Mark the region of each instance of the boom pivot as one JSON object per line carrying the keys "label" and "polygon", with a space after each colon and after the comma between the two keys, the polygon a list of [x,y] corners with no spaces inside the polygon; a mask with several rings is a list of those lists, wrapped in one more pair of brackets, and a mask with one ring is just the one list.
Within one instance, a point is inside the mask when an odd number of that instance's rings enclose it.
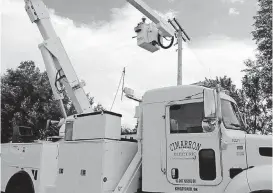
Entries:
{"label": "boom pivot", "polygon": [[58,100],[62,101],[63,96],[62,94],[63,90],[59,89],[60,84],[64,86],[68,95],[72,101],[77,113],[81,113],[88,112],[92,111],[91,106],[83,88],[84,84],[80,82],[72,65],[64,48],[51,23],[49,14],[45,5],[41,0],[25,0],[25,8],[31,21],[32,22],[36,23],[39,30],[45,42],[39,45],[48,75],[51,87],[54,94],[55,99]]}

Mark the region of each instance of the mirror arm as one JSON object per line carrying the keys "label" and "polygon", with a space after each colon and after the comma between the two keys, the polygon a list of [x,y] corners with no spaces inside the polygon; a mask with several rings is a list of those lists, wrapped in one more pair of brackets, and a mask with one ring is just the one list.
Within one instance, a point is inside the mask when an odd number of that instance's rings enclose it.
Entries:
{"label": "mirror arm", "polygon": [[244,113],[239,111],[239,115],[243,123],[243,126],[245,130],[247,129],[246,116],[246,114]]}
{"label": "mirror arm", "polygon": [[222,120],[222,116],[221,105],[220,90],[221,92],[220,87],[220,86],[218,83],[216,87],[217,99],[217,108],[216,113],[218,121],[218,124],[221,124]]}

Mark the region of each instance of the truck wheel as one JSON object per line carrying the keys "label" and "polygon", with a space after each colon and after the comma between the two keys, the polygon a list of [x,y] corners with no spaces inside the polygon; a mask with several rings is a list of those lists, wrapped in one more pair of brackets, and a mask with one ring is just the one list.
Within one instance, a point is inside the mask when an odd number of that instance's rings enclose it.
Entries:
{"label": "truck wheel", "polygon": [[30,177],[27,172],[23,171],[21,171],[12,176],[9,181],[7,185],[5,193],[35,193],[32,181]]}

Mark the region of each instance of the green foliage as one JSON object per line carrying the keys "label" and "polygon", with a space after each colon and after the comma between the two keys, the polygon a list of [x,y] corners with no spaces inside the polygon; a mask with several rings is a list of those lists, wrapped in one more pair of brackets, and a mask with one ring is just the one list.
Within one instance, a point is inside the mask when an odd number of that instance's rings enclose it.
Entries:
{"label": "green foliage", "polygon": [[[264,105],[265,101],[260,96],[262,95],[262,91],[260,83],[256,76],[252,77],[248,76],[245,76],[242,81],[243,83],[243,88],[238,90],[232,82],[231,78],[225,77],[216,77],[216,79],[204,79],[206,80],[200,83],[204,86],[211,88],[215,88],[218,83],[224,90],[228,91],[230,96],[235,100],[241,112],[245,114],[247,126],[246,131],[250,133],[255,133],[260,130],[262,134],[266,134],[270,133],[271,123],[269,111],[267,111]],[[252,65],[251,63],[247,65]],[[247,61],[250,62],[252,61]]]}
{"label": "green foliage", "polygon": [[137,133],[137,129],[139,122],[138,124],[138,119],[137,122],[134,128],[132,129],[126,126],[122,126],[121,129],[121,133],[122,135],[135,134]]}
{"label": "green foliage", "polygon": [[96,111],[102,111],[106,110],[99,102],[98,104],[94,106],[93,110]]}
{"label": "green foliage", "polygon": [[[8,142],[11,138],[13,125],[21,125],[33,127],[34,135],[39,139],[43,139],[49,136],[58,134],[58,128],[50,127],[51,130],[45,131],[47,120],[59,120],[62,116],[58,102],[54,100],[48,77],[46,72],[40,72],[39,68],[36,67],[33,61],[26,61],[20,63],[19,67],[15,69],[8,69],[6,73],[1,78],[1,142]],[[67,114],[71,115],[76,113],[75,109],[70,99],[65,94],[63,101]],[[95,106],[95,110],[103,109],[102,105]],[[93,103],[93,98],[87,95],[92,106]]]}
{"label": "green foliage", "polygon": [[270,60],[271,58],[272,60],[272,0],[258,0],[259,10],[258,8],[257,14],[254,18],[254,31],[252,32],[253,38],[256,42],[258,51],[259,51],[259,55]]}
{"label": "green foliage", "polygon": [[[75,108],[72,102],[68,96],[64,93],[63,92],[64,96],[63,103],[65,104],[64,107],[65,107],[67,116],[69,116],[77,113]],[[92,106],[94,103],[94,97],[90,97],[90,95],[91,94],[87,93],[87,97],[89,100],[90,105]],[[96,109],[96,105],[94,108],[95,110],[93,111],[97,111]]]}
{"label": "green foliage", "polygon": [[244,107],[244,101],[242,97],[242,92],[241,90],[236,88],[236,85],[232,82],[231,78],[230,78],[226,76],[222,77],[216,77],[216,79],[207,79],[206,77],[205,81],[201,82],[203,86],[211,88],[216,88],[217,83],[218,84],[225,90],[229,92],[229,96],[231,96],[236,102],[240,110],[243,111]]}
{"label": "green foliage", "polygon": [[[245,95],[245,111],[248,125],[251,129],[254,134],[259,131],[263,134],[267,134],[272,133],[272,98],[267,89],[265,89],[265,84],[267,84],[265,81],[265,76],[261,75],[262,68],[257,67],[257,61],[246,60],[245,63],[247,67],[246,73],[242,81],[243,87],[243,91]],[[271,77],[270,83],[272,80],[272,75]],[[272,93],[272,87],[271,90]]]}
{"label": "green foliage", "polygon": [[[256,60],[253,64],[248,61],[245,62],[247,67],[246,72],[250,74],[255,74],[260,77],[261,85],[261,89],[263,89],[263,94],[265,94],[268,99],[271,98],[272,92],[272,0],[258,0],[259,10],[258,8],[257,14],[254,18],[254,31],[252,32],[253,38],[256,42],[257,46],[257,51]],[[269,105],[272,105],[272,100],[268,100]],[[248,65],[251,64],[251,66]]]}
{"label": "green foliage", "polygon": [[257,46],[257,52],[255,61],[249,59],[245,61],[246,69],[244,70],[245,74],[242,81],[243,87],[243,91],[246,97],[245,100],[245,111],[247,115],[247,122],[253,133],[259,131],[263,134],[267,134],[272,133],[272,0],[258,0],[259,10],[258,8],[257,14],[254,18],[254,31],[252,32],[253,38],[256,42]]}
{"label": "green foliage", "polygon": [[131,129],[127,127],[123,126],[121,128],[121,134],[124,135],[131,134]]}
{"label": "green foliage", "polygon": [[14,124],[18,125],[22,125],[29,126],[34,128],[34,134],[39,138],[43,138],[45,134],[43,130],[47,119],[54,119],[58,120],[61,116],[57,103],[53,99],[52,93],[46,72],[41,73],[39,69],[35,66],[34,62],[30,61],[21,62],[21,63],[17,69],[8,69],[6,75],[5,73],[1,78],[1,142],[7,142],[10,138],[12,134],[12,127]]}
{"label": "green foliage", "polygon": [[122,126],[121,129],[121,134],[124,135],[136,134],[137,133],[137,129],[136,128],[132,129],[126,126]]}

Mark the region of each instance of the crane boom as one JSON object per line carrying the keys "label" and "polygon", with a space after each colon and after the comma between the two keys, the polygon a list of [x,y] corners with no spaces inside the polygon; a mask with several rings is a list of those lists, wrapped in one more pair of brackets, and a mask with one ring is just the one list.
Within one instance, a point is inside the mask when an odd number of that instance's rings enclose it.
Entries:
{"label": "crane boom", "polygon": [[[25,0],[25,8],[28,15],[32,23],[36,23],[39,30],[45,42],[39,45],[48,75],[50,83],[55,99],[61,101],[63,97],[62,92],[58,88],[59,82],[64,86],[68,95],[72,101],[77,113],[81,113],[88,112],[92,111],[88,98],[85,93],[83,88],[84,84],[80,82],[73,67],[63,46],[60,39],[57,35],[52,25],[48,11],[44,3],[40,0]],[[56,76],[59,75],[59,78]]]}
{"label": "crane boom", "polygon": [[[177,85],[182,85],[182,40],[186,42],[191,40],[179,23],[175,18],[171,19],[165,20],[152,9],[145,3],[141,0],[126,0],[128,2],[147,17],[153,22],[149,24],[145,24],[145,17],[134,29],[137,34],[137,45],[153,53],[153,52],[157,51],[161,48],[165,49],[169,49],[173,44],[174,37],[178,38],[177,39],[178,49],[178,57],[177,80]],[[161,42],[162,36],[167,37],[172,37],[168,46],[164,46]]]}
{"label": "crane boom", "polygon": [[128,2],[142,13],[147,17],[154,23],[156,24],[156,26],[158,29],[162,34],[162,36],[170,37],[174,36],[175,32],[175,30],[171,27],[169,23],[161,17],[145,3],[141,0],[127,0],[127,2]]}

